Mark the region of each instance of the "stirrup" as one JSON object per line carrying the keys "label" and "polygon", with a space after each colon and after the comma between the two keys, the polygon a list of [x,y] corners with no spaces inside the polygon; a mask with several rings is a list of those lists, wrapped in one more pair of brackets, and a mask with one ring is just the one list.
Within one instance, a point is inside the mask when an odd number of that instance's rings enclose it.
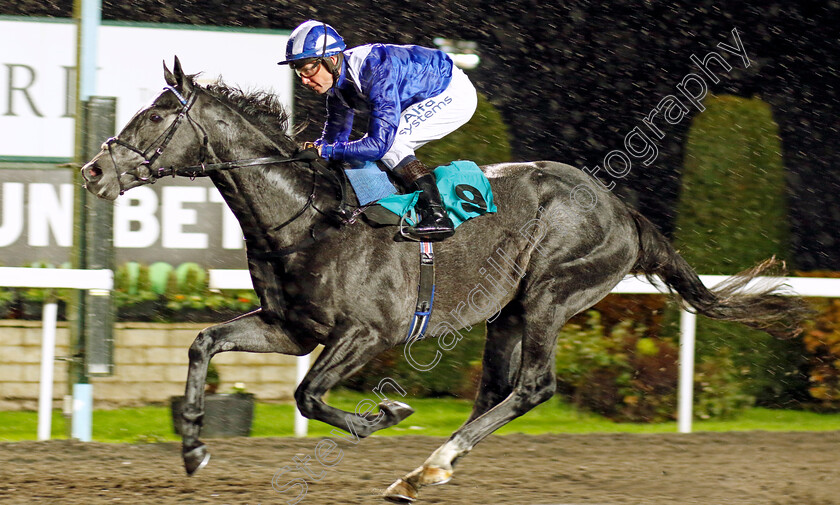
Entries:
{"label": "stirrup", "polygon": [[406,215],[402,216],[398,227],[401,236],[408,240],[418,242],[430,242],[441,241],[453,235],[454,235],[454,228],[450,233],[448,230],[444,236],[425,233],[423,234],[418,234],[412,225],[407,224]]}
{"label": "stirrup", "polygon": [[398,226],[400,235],[404,238],[411,241],[420,242],[424,240],[417,236],[412,234],[412,230],[413,226],[408,224],[406,219],[407,213],[405,215],[401,216],[400,221]]}
{"label": "stirrup", "polygon": [[440,233],[430,232],[418,233],[413,226],[403,224],[403,220],[401,220],[399,228],[401,236],[409,240],[419,242],[439,242],[454,235],[455,231],[453,230],[441,230]]}

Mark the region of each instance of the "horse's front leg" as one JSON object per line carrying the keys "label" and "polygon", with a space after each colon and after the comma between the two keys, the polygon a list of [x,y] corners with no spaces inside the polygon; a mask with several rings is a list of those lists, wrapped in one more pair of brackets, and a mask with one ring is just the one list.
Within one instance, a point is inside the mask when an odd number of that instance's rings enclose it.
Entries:
{"label": "horse's front leg", "polygon": [[198,439],[204,413],[204,389],[208,366],[211,359],[215,354],[228,351],[239,351],[264,353],[271,352],[293,355],[305,355],[311,352],[317,344],[313,341],[299,342],[291,338],[277,325],[265,321],[258,310],[227,322],[207,328],[199,333],[189,350],[189,365],[182,416],[182,454],[187,473],[191,475],[205,465],[209,459],[209,455],[204,444]]}
{"label": "horse's front leg", "polygon": [[513,302],[504,308],[497,318],[487,324],[486,337],[482,360],[482,376],[470,416],[464,424],[468,424],[488,411],[493,408],[510,394],[519,371],[521,354],[522,325],[521,308],[518,302]]}
{"label": "horse's front leg", "polygon": [[412,408],[404,403],[386,398],[379,405],[379,413],[375,414],[366,410],[359,412],[347,412],[328,405],[322,400],[322,396],[340,381],[356,372],[374,357],[392,346],[389,342],[367,330],[354,329],[342,332],[340,337],[324,348],[295,392],[295,397],[299,410],[305,417],[318,420],[335,427],[349,432],[356,437],[363,438],[374,432],[397,424],[414,412]]}

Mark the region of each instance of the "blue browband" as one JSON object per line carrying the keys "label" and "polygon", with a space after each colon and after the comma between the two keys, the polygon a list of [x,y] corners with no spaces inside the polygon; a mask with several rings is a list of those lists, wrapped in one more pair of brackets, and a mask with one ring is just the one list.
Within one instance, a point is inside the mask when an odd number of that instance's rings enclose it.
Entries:
{"label": "blue browband", "polygon": [[187,103],[187,99],[186,99],[172,86],[166,86],[162,89],[172,92],[177,98],[181,104],[182,105],[186,105]]}

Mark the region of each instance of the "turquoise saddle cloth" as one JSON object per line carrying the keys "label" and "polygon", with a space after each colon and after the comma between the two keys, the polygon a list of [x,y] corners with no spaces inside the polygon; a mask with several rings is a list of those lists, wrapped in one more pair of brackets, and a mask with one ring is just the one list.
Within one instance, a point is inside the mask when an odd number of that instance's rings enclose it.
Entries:
{"label": "turquoise saddle cloth", "polygon": [[[497,209],[489,182],[476,163],[471,161],[459,160],[435,169],[434,172],[444,205],[455,227],[472,218],[488,213],[495,213]],[[408,194],[395,194],[396,190],[385,173],[372,162],[368,162],[364,167],[344,170],[358,197],[361,205],[375,203],[390,212],[395,220],[386,224],[395,224],[404,216],[409,225],[416,224],[416,214],[414,207],[418,199],[419,191]],[[366,215],[376,218],[376,213],[367,212]]]}

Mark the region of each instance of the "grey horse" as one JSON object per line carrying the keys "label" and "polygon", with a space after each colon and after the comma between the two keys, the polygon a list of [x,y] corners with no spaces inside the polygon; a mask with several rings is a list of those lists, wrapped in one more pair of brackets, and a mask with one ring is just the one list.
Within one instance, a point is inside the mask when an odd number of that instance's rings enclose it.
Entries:
{"label": "grey horse", "polygon": [[[210,454],[198,437],[204,409],[203,387],[210,358],[219,352],[236,351],[306,355],[321,343],[324,348],[293,395],[302,414],[362,437],[397,424],[413,412],[409,406],[382,393],[378,411],[346,412],[325,404],[321,396],[381,352],[404,342],[418,293],[419,256],[417,243],[395,240],[394,228],[372,227],[334,212],[341,198],[339,188],[323,161],[301,151],[287,133],[287,116],[273,95],[243,92],[220,83],[199,87],[176,59],[172,72],[164,65],[165,87],[151,105],[139,111],[116,137],[106,141],[100,153],[82,168],[87,189],[102,199],[114,200],[123,192],[168,175],[208,175],[238,219],[245,237],[250,274],[262,308],[200,332],[189,350],[182,453],[188,475],[205,465]],[[392,484],[383,497],[396,502],[413,502],[423,486],[446,483],[452,476],[454,463],[495,430],[551,398],[555,391],[554,356],[559,330],[570,317],[600,301],[627,274],[636,273],[661,280],[697,312],[712,318],[738,321],[780,337],[796,335],[806,308],[800,299],[779,295],[779,285],[743,292],[748,281],[775,265],[772,259],[740,275],[725,286],[707,290],[693,270],[648,220],[621,202],[592,177],[571,166],[551,161],[494,164],[482,168],[490,181],[499,211],[462,224],[455,236],[436,245],[437,281],[428,337],[457,341],[456,330],[488,322],[481,382],[471,415],[422,465]]]}

